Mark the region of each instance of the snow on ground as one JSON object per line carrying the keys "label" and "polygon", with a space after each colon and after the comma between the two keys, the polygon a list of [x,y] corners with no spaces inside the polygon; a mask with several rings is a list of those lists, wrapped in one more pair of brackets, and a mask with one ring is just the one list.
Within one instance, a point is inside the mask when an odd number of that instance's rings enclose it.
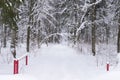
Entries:
{"label": "snow on ground", "polygon": [[21,74],[20,74],[18,75],[0,75],[0,80],[39,80],[31,75]]}
{"label": "snow on ground", "polygon": [[[12,73],[13,68],[13,64],[6,64],[0,63],[0,80],[107,80],[113,80],[120,79],[119,74],[120,74],[119,69],[119,65],[117,66],[118,68],[113,70],[113,71],[108,72],[105,70],[105,66],[101,67],[97,67],[96,60],[96,58],[92,56],[87,54],[88,55],[78,53],[76,50],[70,47],[64,45],[56,44],[54,45],[49,45],[48,47],[44,45],[38,50],[36,48],[31,54],[29,57],[30,59],[29,64],[26,68],[26,66],[21,67],[19,75],[13,75],[13,71]],[[115,76],[116,78],[116,79],[114,78]]]}
{"label": "snow on ground", "polygon": [[[34,75],[40,79],[41,80],[57,80],[55,79],[60,80],[88,80],[96,75],[100,74],[106,70],[102,70],[100,71],[96,65],[96,60],[93,56],[87,55],[77,54],[79,53],[72,48],[62,45],[52,45],[54,46],[50,46],[46,47],[44,46],[39,50],[37,51],[36,55],[37,57],[33,59],[32,60],[30,64],[32,65],[28,67],[27,72],[28,70],[27,74],[31,74],[30,73]],[[33,60],[34,62],[34,63],[32,62]],[[35,65],[38,64],[37,66]],[[87,74],[87,78],[86,76]]]}
{"label": "snow on ground", "polygon": [[120,71],[110,71],[112,72],[105,73],[96,77],[92,79],[89,80],[119,80],[120,78],[120,74],[119,76],[120,72]]}

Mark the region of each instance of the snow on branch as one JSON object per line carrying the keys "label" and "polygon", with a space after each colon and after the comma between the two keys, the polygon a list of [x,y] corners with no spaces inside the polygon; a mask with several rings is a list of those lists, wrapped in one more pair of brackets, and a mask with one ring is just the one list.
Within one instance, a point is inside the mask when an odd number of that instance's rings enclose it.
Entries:
{"label": "snow on branch", "polygon": [[85,24],[89,22],[88,21],[84,21],[77,30],[76,34],[78,34],[78,32],[85,28]]}
{"label": "snow on branch", "polygon": [[85,3],[85,4],[82,9],[82,11],[86,12],[88,9],[89,8],[93,6],[94,5],[96,5],[100,3],[101,2],[103,1],[101,0],[100,0],[96,1],[96,2],[91,4]]}
{"label": "snow on branch", "polygon": [[86,12],[85,11],[81,18],[81,24],[84,20],[86,14],[87,14],[87,10]]}
{"label": "snow on branch", "polygon": [[82,16],[81,20],[81,24],[83,22],[86,15],[88,11],[88,9],[94,5],[96,5],[100,3],[101,1],[102,3],[102,0],[98,0],[97,2],[91,4],[85,3],[82,9],[82,10],[84,13]]}
{"label": "snow on branch", "polygon": [[105,19],[99,19],[101,20],[96,20],[93,22],[89,21],[85,21],[81,23],[80,27],[77,29],[76,34],[80,33],[78,32],[80,31],[86,27],[87,25],[96,24],[102,23],[104,20]]}
{"label": "snow on branch", "polygon": [[78,36],[81,30],[85,28],[87,26],[85,25],[89,25],[95,22],[83,21],[85,22],[82,22],[80,26],[77,30],[76,33],[77,37],[76,37],[75,41],[77,41]]}

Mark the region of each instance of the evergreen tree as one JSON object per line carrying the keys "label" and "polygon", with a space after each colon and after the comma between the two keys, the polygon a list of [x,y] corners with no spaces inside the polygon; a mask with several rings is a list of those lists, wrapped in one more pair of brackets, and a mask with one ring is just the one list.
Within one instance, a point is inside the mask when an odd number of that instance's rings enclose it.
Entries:
{"label": "evergreen tree", "polygon": [[2,22],[4,24],[8,24],[9,26],[12,30],[12,37],[11,44],[11,48],[14,48],[12,49],[12,53],[14,57],[15,59],[16,57],[16,52],[15,48],[17,40],[17,32],[18,30],[17,21],[19,18],[18,10],[17,10],[19,6],[22,2],[22,0],[0,0],[0,6],[1,10]]}

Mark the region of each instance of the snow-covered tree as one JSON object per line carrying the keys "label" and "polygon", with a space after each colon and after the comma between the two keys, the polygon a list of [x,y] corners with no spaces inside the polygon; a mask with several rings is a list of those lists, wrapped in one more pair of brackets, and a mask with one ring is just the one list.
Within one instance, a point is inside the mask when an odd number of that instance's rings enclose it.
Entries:
{"label": "snow-covered tree", "polygon": [[80,30],[82,33],[82,29],[84,29],[87,25],[88,29],[86,32],[84,33],[90,32],[88,30],[92,30],[91,31],[91,33],[89,33],[86,35],[84,36],[87,36],[84,38],[89,39],[87,37],[90,36],[91,36],[91,37],[90,41],[91,39],[92,51],[92,52],[95,57],[96,51],[95,47],[96,41],[96,32],[97,18],[97,7],[98,9],[97,5],[98,7],[102,1],[103,0],[85,0],[85,3],[82,9],[84,11],[83,15],[81,19],[81,26],[78,28],[77,33],[77,35]]}
{"label": "snow-covered tree", "polygon": [[[22,2],[22,0],[13,0],[15,1],[7,0],[1,0],[0,3],[1,13],[2,19],[2,23],[9,26],[9,27],[12,31],[12,32],[11,36],[12,34],[11,41],[11,48],[15,49],[13,51],[12,49],[12,53],[15,59],[16,56],[16,52],[15,48],[17,40],[17,35],[18,27],[17,22],[19,18],[18,12],[18,8],[19,6]],[[6,26],[4,26],[4,31],[6,31]],[[6,37],[6,35],[5,37],[4,39],[7,40],[5,39]],[[6,44],[6,43],[7,42],[3,43]]]}

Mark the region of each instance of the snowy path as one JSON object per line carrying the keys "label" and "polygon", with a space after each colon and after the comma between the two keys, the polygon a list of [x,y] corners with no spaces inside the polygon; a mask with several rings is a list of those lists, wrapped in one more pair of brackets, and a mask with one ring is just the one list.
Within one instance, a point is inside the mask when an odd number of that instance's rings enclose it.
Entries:
{"label": "snowy path", "polygon": [[40,80],[88,80],[98,74],[100,74],[100,73],[97,68],[95,62],[95,58],[91,56],[83,55],[76,54],[78,53],[73,49],[69,47],[61,45],[54,45],[52,46],[47,47],[43,47],[35,54],[40,55],[36,58],[31,60],[30,67],[29,65],[27,72],[28,70],[27,74],[33,75]]}
{"label": "snowy path", "polygon": [[[47,48],[44,44],[38,51],[36,48],[32,54],[31,52],[29,64],[26,68],[26,66],[22,66],[22,67],[20,70],[20,74],[18,75],[13,75],[13,64],[0,64],[0,80],[115,80],[120,79],[119,74],[120,72],[119,65],[116,71],[114,71],[106,72],[105,67],[97,67],[96,65],[96,61],[95,57],[88,55],[78,53],[77,51],[70,47],[63,45],[59,45],[55,44],[57,45],[49,45]],[[24,62],[23,64],[25,64]]]}

